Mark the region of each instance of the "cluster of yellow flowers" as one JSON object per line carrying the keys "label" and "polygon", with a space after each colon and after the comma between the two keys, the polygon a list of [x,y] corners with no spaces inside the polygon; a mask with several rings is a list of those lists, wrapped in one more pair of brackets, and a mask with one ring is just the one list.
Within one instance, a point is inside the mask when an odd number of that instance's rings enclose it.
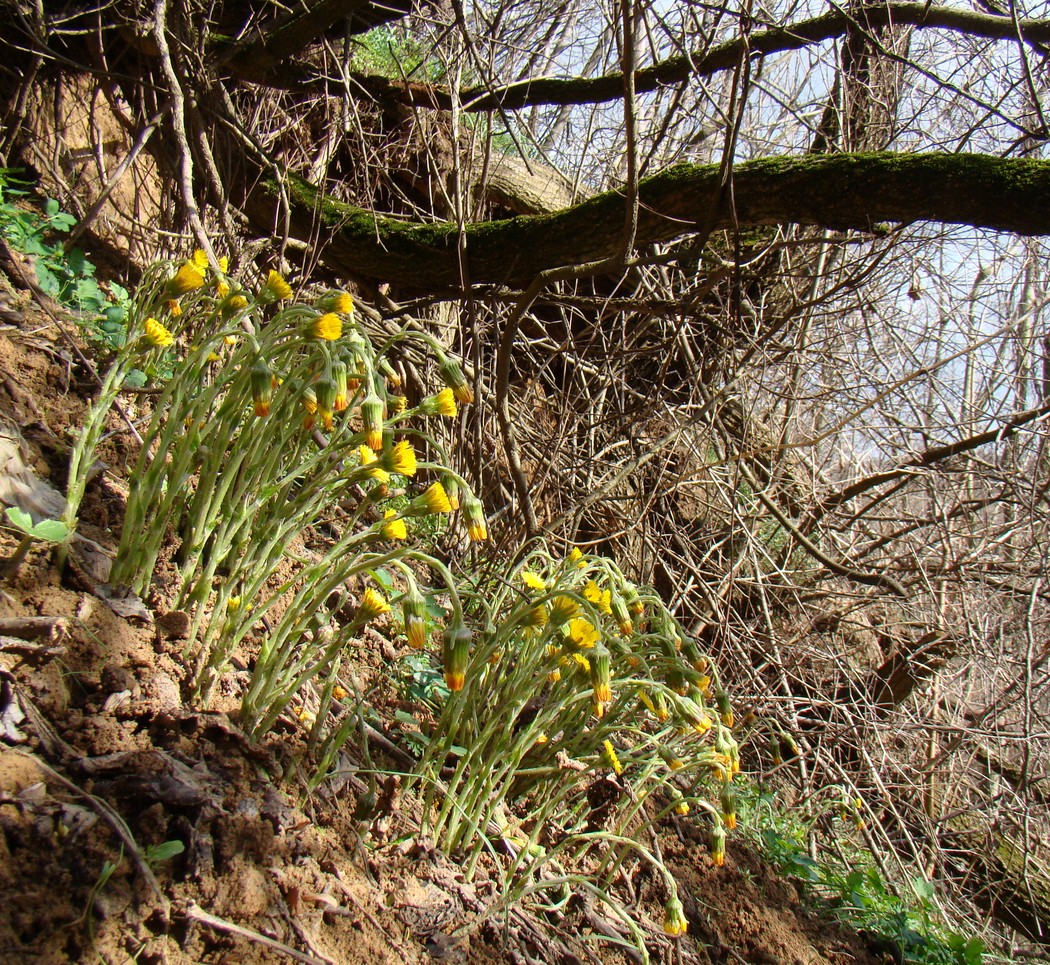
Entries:
{"label": "cluster of yellow flowers", "polygon": [[[409,410],[405,397],[397,392],[402,378],[385,359],[376,357],[364,332],[356,325],[354,299],[344,291],[327,291],[308,306],[295,304],[286,308],[302,337],[301,346],[316,355],[312,376],[306,383],[281,370],[261,347],[249,367],[252,413],[261,420],[270,417],[279,389],[296,398],[304,414],[303,429],[334,431],[339,414],[355,415],[361,440],[357,453],[362,476],[374,481],[381,497],[393,474],[409,478],[416,476],[419,461],[410,440],[393,441],[393,426],[415,415],[455,418],[459,407],[474,402],[474,393],[459,364],[433,343],[438,355],[438,372],[445,386]],[[205,293],[208,307],[223,320],[250,319],[256,309],[293,299],[292,288],[278,271],[270,270],[254,297],[227,276],[228,260],[223,256],[213,265],[204,251],[200,249],[180,265],[162,288],[159,303],[173,319],[182,315],[185,296]],[[384,539],[405,540],[410,533],[406,520],[421,515],[449,513],[460,508],[460,480],[447,476],[400,510],[385,509],[377,530]],[[462,500],[465,527],[472,542],[489,538],[482,502],[470,492]],[[152,315],[145,321],[141,338],[146,348],[170,349],[177,340],[169,326]],[[208,289],[208,273],[213,275],[213,285]]]}
{"label": "cluster of yellow flowers", "polygon": [[[617,693],[629,701],[633,695],[643,716],[632,718],[637,729],[647,717],[661,734],[672,724],[675,744],[671,748],[652,738],[640,745],[627,733],[624,738],[624,758],[611,738],[601,742],[601,761],[619,777],[630,761],[651,760],[654,746],[666,771],[672,810],[687,815],[691,807],[670,776],[680,772],[687,781],[698,765],[722,784],[718,810],[708,808],[712,816],[711,857],[717,865],[724,861],[726,831],[736,828],[736,796],[732,781],[740,769],[739,747],[731,732],[736,720],[727,694],[715,678],[710,660],[700,652],[696,644],[650,596],[644,599],[636,587],[599,559],[590,559],[576,547],[559,563],[540,565],[530,560],[516,575],[530,604],[519,624],[523,635],[544,633],[545,679],[549,685],[589,687],[594,720],[601,721]],[[679,904],[670,903],[667,934],[680,935],[686,930]],[[700,740],[714,730],[714,743],[689,745],[684,734]]]}

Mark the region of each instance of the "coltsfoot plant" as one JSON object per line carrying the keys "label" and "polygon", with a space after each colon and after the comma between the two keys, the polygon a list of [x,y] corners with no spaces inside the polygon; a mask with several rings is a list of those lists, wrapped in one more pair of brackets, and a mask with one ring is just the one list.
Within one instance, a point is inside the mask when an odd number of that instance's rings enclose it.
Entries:
{"label": "coltsfoot plant", "polygon": [[[668,814],[699,813],[709,829],[711,860],[721,865],[736,816],[734,777],[740,767],[732,708],[714,666],[654,593],[637,588],[609,559],[537,548],[500,577],[482,584],[468,573],[456,577],[411,529],[459,509],[471,541],[489,537],[484,507],[458,474],[424,420],[453,417],[474,395],[458,364],[425,335],[405,331],[390,341],[419,337],[432,351],[443,387],[409,407],[385,354],[357,321],[350,296],[336,291],[299,301],[275,271],[252,293],[199,253],[185,264],[158,266],[134,301],[129,325],[143,345],[175,354],[174,374],[162,388],[133,479],[122,540],[112,578],[143,594],[154,577],[161,549],[175,536],[175,605],[192,612],[191,633],[198,659],[197,695],[205,703],[230,656],[250,631],[261,639],[240,713],[252,738],[266,734],[280,715],[312,693],[310,745],[319,759],[316,784],[359,723],[358,713],[328,713],[346,695],[337,678],[341,662],[368,622],[397,606],[407,642],[420,655],[428,651],[435,621],[441,624],[440,662],[447,691],[429,730],[421,719],[421,756],[415,776],[426,831],[447,851],[462,855],[469,876],[486,855],[501,865],[507,902],[532,894],[584,890],[614,906],[610,888],[627,862],[646,861],[665,882],[667,935],[679,937],[688,927],[673,879],[660,859],[653,825]],[[644,933],[622,907],[618,912],[644,959]],[[436,582],[449,601],[435,613]],[[403,588],[392,600],[393,573]]]}
{"label": "coltsfoot plant", "polygon": [[[254,292],[244,288],[199,252],[189,262],[154,269],[132,305],[132,326],[148,344],[167,348],[180,360],[161,391],[134,474],[122,539],[111,579],[143,594],[152,579],[162,547],[171,535],[177,537],[177,606],[191,611],[198,666],[197,694],[204,703],[233,651],[253,627],[266,628],[242,709],[242,720],[252,737],[263,735],[308,682],[330,693],[343,652],[365,623],[391,608],[380,590],[369,584],[351,603],[349,581],[394,565],[414,588],[413,566],[432,569],[447,586],[455,619],[461,619],[456,588],[447,568],[410,542],[410,529],[420,517],[452,513],[462,492],[467,529],[473,540],[487,537],[483,511],[463,480],[453,472],[439,443],[419,426],[428,418],[451,417],[474,397],[458,365],[425,336],[407,333],[397,338],[422,338],[432,347],[444,386],[411,408],[398,392],[399,378],[356,319],[350,295],[332,291],[306,301],[295,300],[286,281],[273,270]],[[394,498],[408,480],[422,480],[424,488],[413,498]],[[302,536],[319,530],[327,537],[306,547]]]}
{"label": "coltsfoot plant", "polygon": [[647,861],[667,883],[667,934],[678,936],[687,928],[672,878],[647,841],[656,822],[671,813],[699,812],[710,831],[710,856],[717,865],[724,861],[726,832],[737,824],[733,778],[740,768],[739,749],[732,733],[733,713],[712,662],[685,632],[656,595],[636,588],[610,560],[572,550],[562,558],[541,548],[495,585],[461,591],[466,618],[476,630],[453,622],[443,633],[443,664],[449,696],[418,768],[426,827],[443,849],[463,854],[468,878],[485,855],[502,855],[509,894],[518,896],[568,880],[557,869],[588,867],[587,886],[609,902],[607,889],[626,861]]}

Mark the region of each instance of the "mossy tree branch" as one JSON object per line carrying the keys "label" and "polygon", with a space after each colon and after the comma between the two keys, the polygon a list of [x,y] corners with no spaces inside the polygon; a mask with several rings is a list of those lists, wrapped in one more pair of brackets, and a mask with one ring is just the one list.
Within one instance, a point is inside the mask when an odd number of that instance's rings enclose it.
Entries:
{"label": "mossy tree branch", "polygon": [[[885,224],[924,221],[967,225],[1026,235],[1050,234],[1050,162],[965,154],[913,154],[876,153],[759,159],[734,168],[733,204],[718,196],[719,167],[683,164],[640,182],[637,244],[666,243],[699,230],[784,224],[813,225],[835,230],[885,231]],[[401,221],[335,201],[307,182],[290,176],[288,184],[293,230],[311,238],[319,225],[326,261],[338,271],[427,290],[455,290],[462,276],[457,261],[457,225],[445,222],[427,224]],[[553,214],[467,224],[465,231],[469,276],[475,284],[523,286],[544,270],[602,260],[617,252],[624,221],[624,197],[612,190]],[[262,180],[246,201],[246,209],[261,231],[273,228],[279,192],[273,181]]]}
{"label": "mossy tree branch", "polygon": [[[910,26],[920,29],[939,29],[987,39],[1019,41],[1036,47],[1050,42],[1050,20],[1012,18],[905,0],[901,2],[873,3],[848,12],[840,9],[789,25],[775,27],[652,64],[634,73],[636,94],[641,94],[736,67],[745,49],[753,58],[797,50],[845,35],[851,29],[873,30],[889,26]],[[457,98],[467,111],[512,110],[544,104],[563,105],[607,102],[623,96],[624,82],[621,72],[611,72],[598,77],[546,78],[527,79],[496,89],[480,86],[459,90]],[[378,100],[395,100],[408,105],[451,109],[454,94],[447,87],[392,80],[385,77],[353,74],[354,84]],[[259,73],[248,56],[236,58],[241,75],[272,86],[287,87],[311,84],[310,67]],[[401,10],[401,0],[389,4],[394,10]],[[322,0],[316,7],[323,7],[335,0]],[[325,78],[316,75],[313,80],[322,85]],[[372,7],[358,0],[357,5]],[[242,72],[255,71],[250,77]]]}

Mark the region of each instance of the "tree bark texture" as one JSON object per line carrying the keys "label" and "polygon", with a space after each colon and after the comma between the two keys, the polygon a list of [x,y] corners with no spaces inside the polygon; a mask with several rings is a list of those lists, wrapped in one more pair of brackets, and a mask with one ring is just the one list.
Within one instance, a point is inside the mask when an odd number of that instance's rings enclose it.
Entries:
{"label": "tree bark texture", "polygon": [[[665,243],[698,231],[785,224],[818,226],[835,230],[886,231],[888,223],[934,222],[968,225],[1028,235],[1050,234],[1050,162],[969,154],[915,154],[872,153],[761,159],[736,166],[732,172],[732,192],[722,189],[717,165],[680,164],[640,183],[637,244]],[[319,226],[324,258],[337,271],[429,290],[457,289],[464,277],[472,284],[522,286],[542,271],[612,257],[622,242],[625,199],[620,191],[610,191],[553,214],[464,225],[466,265],[457,264],[459,228],[448,221],[428,224],[401,221],[335,201],[305,181],[289,176],[287,184],[293,230],[310,238]],[[274,181],[262,179],[247,199],[246,209],[259,230],[275,230],[279,191]]]}

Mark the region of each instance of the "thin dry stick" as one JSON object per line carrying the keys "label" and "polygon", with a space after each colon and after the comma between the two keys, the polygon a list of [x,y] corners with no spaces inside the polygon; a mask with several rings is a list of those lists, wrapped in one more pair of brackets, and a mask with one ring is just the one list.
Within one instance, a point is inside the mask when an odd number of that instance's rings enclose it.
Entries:
{"label": "thin dry stick", "polygon": [[186,129],[186,99],[173,63],[167,39],[167,0],[156,0],[154,8],[154,38],[157,45],[162,68],[170,90],[174,134],[178,150],[178,162],[179,166],[178,183],[187,219],[198,241],[213,264],[217,264],[217,260],[203,224],[193,191],[193,159]]}
{"label": "thin dry stick", "polygon": [[186,919],[212,928],[218,931],[239,936],[280,952],[297,961],[312,965],[332,965],[332,960],[327,958],[322,959],[300,951],[275,939],[266,936],[254,930],[234,923],[209,913],[200,908],[192,900],[187,902],[184,914]]}

